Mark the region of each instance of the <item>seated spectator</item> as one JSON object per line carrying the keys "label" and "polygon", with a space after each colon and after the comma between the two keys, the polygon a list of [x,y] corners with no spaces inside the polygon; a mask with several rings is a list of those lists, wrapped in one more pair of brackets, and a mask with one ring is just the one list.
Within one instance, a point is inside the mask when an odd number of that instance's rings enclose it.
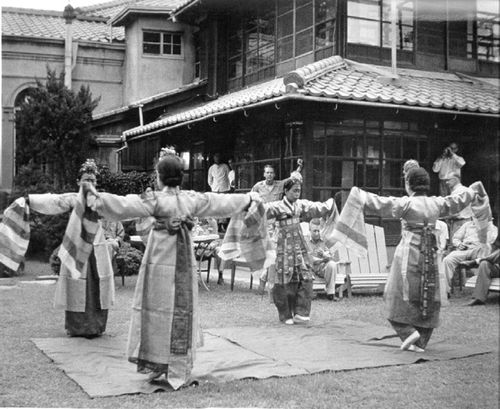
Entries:
{"label": "seated spectator", "polygon": [[[457,267],[464,261],[469,260],[473,260],[481,256],[481,252],[484,248],[480,243],[476,226],[473,220],[471,220],[462,225],[452,238],[452,242],[454,249],[444,259],[444,263],[447,287],[447,292],[450,292],[452,278]],[[487,243],[492,243],[497,234],[497,229],[491,221],[488,230]]]}
{"label": "seated spectator", "polygon": [[468,304],[469,306],[482,305],[484,304],[487,298],[488,290],[493,277],[500,277],[500,235],[498,235],[495,241],[492,245],[492,249],[489,255],[472,260],[467,260],[461,263],[463,265],[469,267],[479,267],[477,275],[475,287],[473,293],[473,300]]}
{"label": "seated spectator", "polygon": [[321,224],[319,219],[311,219],[309,226],[310,235],[311,259],[313,264],[312,268],[315,279],[320,278],[325,280],[325,291],[329,300],[336,301],[335,294],[335,281],[338,268],[337,262],[333,261],[333,256],[321,237]]}

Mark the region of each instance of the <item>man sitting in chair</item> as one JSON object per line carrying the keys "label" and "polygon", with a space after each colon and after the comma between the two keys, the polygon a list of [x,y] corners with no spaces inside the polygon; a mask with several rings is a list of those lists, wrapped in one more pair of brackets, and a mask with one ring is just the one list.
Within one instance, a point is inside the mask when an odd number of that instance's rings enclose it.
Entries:
{"label": "man sitting in chair", "polygon": [[319,219],[316,218],[311,220],[309,226],[310,238],[311,258],[313,263],[312,268],[315,278],[325,279],[325,291],[329,300],[336,301],[335,294],[335,281],[338,268],[337,262],[333,261],[333,257],[330,251],[321,237],[321,224]]}
{"label": "man sitting in chair", "polygon": [[481,305],[485,304],[489,288],[493,277],[500,277],[500,235],[497,234],[497,237],[495,241],[492,245],[492,252],[487,256],[462,262],[461,264],[467,267],[479,267],[474,290],[472,295],[473,299],[468,305],[470,306]]}
{"label": "man sitting in chair", "polygon": [[[444,264],[446,278],[448,286],[447,288],[448,292],[451,287],[451,282],[456,268],[463,262],[467,260],[472,260],[476,259],[482,255],[481,252],[484,248],[480,243],[476,226],[473,220],[471,220],[462,225],[452,238],[452,243],[455,249],[448,254],[443,260]],[[488,228],[487,239],[487,243],[489,244],[493,243],[497,234],[497,229],[490,220]]]}

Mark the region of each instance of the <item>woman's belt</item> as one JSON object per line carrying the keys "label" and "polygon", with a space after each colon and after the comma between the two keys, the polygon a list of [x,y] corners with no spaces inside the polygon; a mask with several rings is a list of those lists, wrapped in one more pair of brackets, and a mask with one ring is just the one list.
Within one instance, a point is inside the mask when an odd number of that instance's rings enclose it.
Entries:
{"label": "woman's belt", "polygon": [[292,217],[290,218],[279,220],[279,225],[280,227],[292,225],[301,223],[300,222],[300,218],[298,217]]}

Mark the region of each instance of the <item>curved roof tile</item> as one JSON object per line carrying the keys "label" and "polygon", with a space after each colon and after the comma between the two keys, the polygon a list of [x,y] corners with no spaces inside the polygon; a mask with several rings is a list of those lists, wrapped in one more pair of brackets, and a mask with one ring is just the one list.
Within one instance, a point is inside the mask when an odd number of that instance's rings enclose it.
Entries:
{"label": "curved roof tile", "polygon": [[[279,78],[224,95],[213,101],[207,103],[203,106],[185,111],[186,116],[179,114],[174,114],[162,120],[153,122],[146,127],[137,127],[124,132],[125,137],[135,136],[164,127],[180,123],[186,120],[201,119],[209,115],[222,114],[230,110],[282,96],[293,95],[311,96],[316,98],[335,99],[388,103],[398,106],[411,106],[430,107],[447,111],[462,111],[482,113],[498,114],[500,109],[499,104],[500,91],[498,87],[479,81],[475,81],[453,74],[411,70],[400,70],[399,78],[394,80],[389,77],[380,77],[380,68],[363,64],[362,69],[357,63],[347,62],[340,57],[335,56],[314,63],[291,72],[283,78]],[[294,93],[286,93],[286,84],[294,83],[299,87]]]}

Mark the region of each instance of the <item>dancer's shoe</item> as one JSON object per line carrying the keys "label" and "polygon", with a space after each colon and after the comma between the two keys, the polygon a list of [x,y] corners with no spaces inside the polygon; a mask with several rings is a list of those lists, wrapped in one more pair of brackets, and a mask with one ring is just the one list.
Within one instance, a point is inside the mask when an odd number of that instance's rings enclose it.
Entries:
{"label": "dancer's shoe", "polygon": [[408,350],[408,348],[420,339],[420,335],[418,331],[414,331],[413,333],[404,340],[400,348],[402,350]]}
{"label": "dancer's shoe", "polygon": [[294,320],[292,319],[288,319],[283,322],[287,325],[294,325]]}

